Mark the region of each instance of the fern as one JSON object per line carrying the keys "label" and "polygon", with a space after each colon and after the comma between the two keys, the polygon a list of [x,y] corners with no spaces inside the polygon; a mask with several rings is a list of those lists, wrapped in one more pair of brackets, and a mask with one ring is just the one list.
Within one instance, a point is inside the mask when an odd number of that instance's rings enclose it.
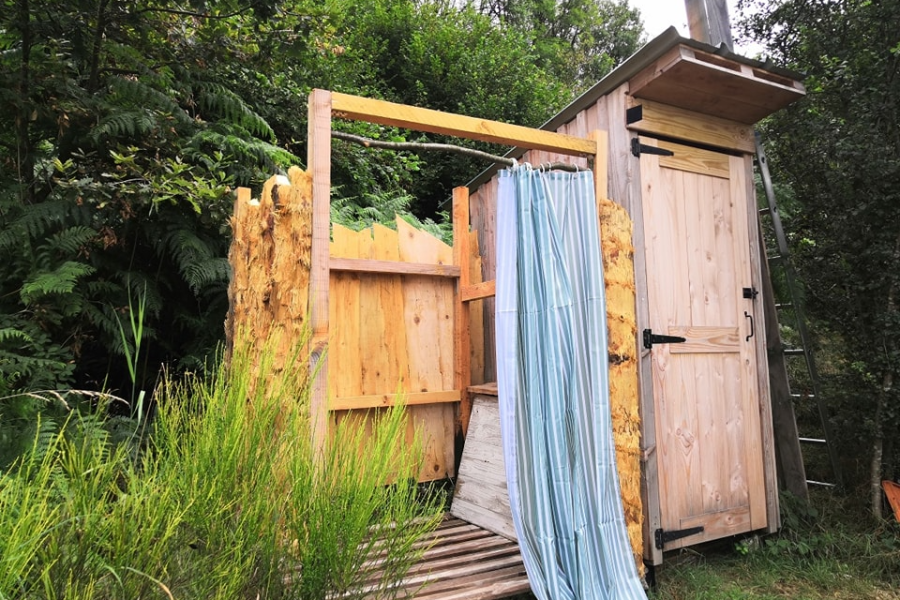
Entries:
{"label": "fern", "polygon": [[0,328],[0,344],[9,343],[12,341],[17,341],[26,344],[33,343],[33,338],[24,332],[20,330],[8,327]]}
{"label": "fern", "polygon": [[32,303],[42,296],[53,294],[67,294],[72,293],[79,279],[94,272],[94,268],[89,265],[72,261],[66,261],[52,271],[46,272],[39,272],[23,284],[20,294],[22,300],[26,305]]}
{"label": "fern", "polygon": [[118,111],[101,119],[96,127],[89,133],[95,142],[104,139],[134,138],[146,135],[159,126],[158,119],[148,108],[126,111]]}
{"label": "fern", "polygon": [[75,255],[82,251],[83,247],[96,236],[96,232],[92,228],[81,225],[76,225],[62,230],[52,235],[49,239],[46,245],[47,248],[67,255]]}
{"label": "fern", "polygon": [[7,226],[0,230],[0,249],[20,249],[27,238],[40,239],[47,237],[48,232],[66,225],[76,225],[87,226],[90,222],[91,215],[88,207],[78,205],[64,198],[55,198],[47,201],[31,205],[25,210],[11,211],[13,215],[7,215]]}
{"label": "fern", "polygon": [[200,155],[207,154],[210,148],[218,149],[231,156],[238,161],[251,161],[265,170],[272,171],[278,168],[298,163],[300,159],[289,152],[277,146],[252,137],[247,131],[243,131],[239,128],[231,128],[220,125],[213,125],[208,128],[197,132],[190,140],[185,150],[185,155],[193,158]]}
{"label": "fern", "polygon": [[199,82],[195,84],[198,89],[198,98],[200,106],[205,109],[224,116],[230,124],[238,125],[245,130],[255,135],[274,142],[276,138],[274,131],[268,123],[236,94],[225,86],[212,82]]}

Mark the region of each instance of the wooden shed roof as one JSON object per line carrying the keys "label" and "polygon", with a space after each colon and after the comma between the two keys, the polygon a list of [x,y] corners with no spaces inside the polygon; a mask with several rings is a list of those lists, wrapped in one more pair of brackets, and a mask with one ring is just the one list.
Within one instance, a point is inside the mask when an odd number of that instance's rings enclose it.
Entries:
{"label": "wooden shed roof", "polygon": [[[541,129],[556,131],[605,95],[630,82],[629,93],[636,98],[655,101],[709,115],[751,125],[803,96],[802,74],[737,54],[724,47],[717,47],[680,36],[674,27],[670,27],[639,50],[543,125]],[[501,167],[495,164],[480,174],[467,185],[472,190],[488,180]],[[520,158],[526,150],[515,148],[505,155],[511,158]]]}

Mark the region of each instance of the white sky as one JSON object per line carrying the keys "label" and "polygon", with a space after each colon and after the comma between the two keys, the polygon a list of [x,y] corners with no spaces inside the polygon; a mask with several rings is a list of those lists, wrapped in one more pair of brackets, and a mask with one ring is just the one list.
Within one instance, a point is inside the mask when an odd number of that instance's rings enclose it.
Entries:
{"label": "white sky", "polygon": [[[690,37],[687,22],[687,15],[684,0],[629,0],[630,5],[639,9],[648,35],[648,40],[653,38],[670,26],[675,26],[683,37]],[[735,45],[735,51],[739,54],[753,57],[762,50],[753,46],[749,47]],[[729,18],[733,24],[737,15],[736,0],[728,0]]]}

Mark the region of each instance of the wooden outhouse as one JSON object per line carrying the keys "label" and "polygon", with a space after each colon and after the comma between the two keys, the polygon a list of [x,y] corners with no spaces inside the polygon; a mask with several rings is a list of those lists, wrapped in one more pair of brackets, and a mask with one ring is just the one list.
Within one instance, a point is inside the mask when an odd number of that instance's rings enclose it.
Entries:
{"label": "wooden outhouse", "polygon": [[[608,197],[623,206],[632,218],[637,312],[637,347],[639,361],[644,559],[658,565],[665,551],[750,531],[775,531],[779,520],[762,298],[760,243],[753,177],[754,123],[805,95],[797,74],[682,37],[672,27],[651,42],[544,125],[543,129],[585,138],[593,130],[609,131]],[[489,169],[469,184],[472,228],[479,232],[484,281],[495,279],[494,231],[497,186],[496,169]],[[540,151],[510,153],[534,165],[567,158]],[[493,356],[492,326],[487,322],[485,356]],[[489,322],[493,313],[490,302],[483,314]],[[492,365],[487,361],[486,380],[492,380]]]}

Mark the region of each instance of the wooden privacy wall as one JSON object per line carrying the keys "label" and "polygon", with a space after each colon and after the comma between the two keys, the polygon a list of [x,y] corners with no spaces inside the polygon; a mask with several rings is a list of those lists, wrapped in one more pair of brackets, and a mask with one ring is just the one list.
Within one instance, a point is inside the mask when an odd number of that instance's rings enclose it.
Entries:
{"label": "wooden privacy wall", "polygon": [[[458,405],[465,391],[458,388],[455,351],[459,344],[457,287],[462,264],[466,266],[468,282],[481,282],[481,267],[476,234],[466,232],[466,261],[454,256],[454,248],[398,218],[396,231],[380,225],[358,232],[334,224],[329,249],[328,339],[323,349],[329,360],[327,395],[328,424],[352,412],[366,420],[376,411],[393,404],[399,393],[408,407],[410,442],[418,431],[426,448],[420,480],[427,481],[455,475],[455,438],[459,421]],[[229,256],[233,275],[229,290],[230,307],[226,329],[229,348],[235,344],[236,331],[250,332],[247,342],[265,339],[276,331],[283,349],[274,363],[278,369],[292,345],[309,340],[312,227],[312,180],[309,174],[294,166],[286,177],[273,177],[265,183],[260,200],[251,200],[249,189],[239,188],[232,223],[234,237]],[[469,376],[473,383],[483,382],[484,356],[481,302],[470,302],[467,307],[474,326],[467,329]]]}
{"label": "wooden privacy wall", "polygon": [[[460,390],[455,388],[454,347],[457,269],[453,269],[453,247],[397,218],[396,231],[377,224],[358,233],[336,224],[332,228],[329,306],[329,369],[328,386],[329,408],[337,419],[349,412],[391,406],[397,393],[402,393],[410,417],[410,437],[418,427],[425,443],[425,460],[419,480],[433,480],[455,475],[454,454],[458,403],[461,398]],[[478,327],[472,347],[477,351],[471,358],[475,378],[480,380],[483,369],[483,348]],[[367,267],[385,269],[387,262],[407,264],[395,268],[406,273],[369,272],[358,270]],[[476,254],[469,263],[480,281],[480,262]]]}

